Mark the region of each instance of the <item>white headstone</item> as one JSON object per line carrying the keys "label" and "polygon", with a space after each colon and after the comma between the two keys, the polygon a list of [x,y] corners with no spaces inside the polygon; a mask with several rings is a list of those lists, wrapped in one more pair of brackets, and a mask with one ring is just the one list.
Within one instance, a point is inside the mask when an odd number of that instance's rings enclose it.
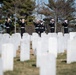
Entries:
{"label": "white headstone", "polygon": [[14,48],[12,44],[8,43],[9,44],[3,44],[2,47],[2,56],[3,66],[3,70],[4,72],[7,71],[11,70],[12,72],[13,68],[14,61],[13,58],[14,57],[13,54]]}
{"label": "white headstone", "polygon": [[41,33],[41,37],[47,37],[47,34],[45,33]]}
{"label": "white headstone", "polygon": [[42,54],[42,49],[41,45],[42,47],[41,41],[38,41],[37,46],[38,44],[37,48],[37,52],[36,59],[36,66],[39,67],[40,67],[40,58]]}
{"label": "white headstone", "polygon": [[3,34],[0,34],[0,40],[2,38]]}
{"label": "white headstone", "polygon": [[58,32],[58,37],[61,36],[63,36],[63,33],[62,32]]}
{"label": "white headstone", "polygon": [[20,33],[14,33],[16,34],[12,34],[13,42],[15,46],[15,48],[17,51],[20,45],[21,37]]}
{"label": "white headstone", "polygon": [[0,54],[2,54],[2,48],[1,50],[2,42],[0,40]]}
{"label": "white headstone", "polygon": [[39,35],[35,34],[33,34],[32,37],[32,48],[34,52],[35,56],[36,54],[37,43],[40,39]]}
{"label": "white headstone", "polygon": [[41,45],[42,49],[42,53],[47,53],[48,51],[48,38],[46,37],[42,37],[41,39],[41,43],[42,47]]}
{"label": "white headstone", "polygon": [[48,33],[48,36],[51,37],[57,37],[57,33]]}
{"label": "white headstone", "polygon": [[3,44],[4,43],[8,43],[9,41],[10,35],[8,34],[3,34],[2,39]]}
{"label": "white headstone", "polygon": [[17,45],[15,37],[11,36],[10,38],[10,42],[8,43],[12,43],[14,47],[14,57],[16,57],[16,52],[18,48],[18,45]]}
{"label": "white headstone", "polygon": [[2,35],[4,36],[2,37],[6,37],[10,38],[10,35],[7,33],[6,33]]}
{"label": "white headstone", "polygon": [[63,33],[61,32],[59,32],[58,35],[57,39],[58,37],[58,53],[63,53],[64,51],[64,40]]}
{"label": "white headstone", "polygon": [[76,36],[76,32],[70,32],[69,35],[70,35],[70,39],[72,39]]}
{"label": "white headstone", "polygon": [[67,44],[70,37],[69,34],[64,34],[64,50],[67,50]]}
{"label": "white headstone", "polygon": [[21,36],[21,34],[19,33],[15,33],[16,42],[18,45],[19,46],[20,46]]}
{"label": "white headstone", "polygon": [[23,35],[22,39],[30,41],[31,38],[29,34],[27,33],[23,33]]}
{"label": "white headstone", "polygon": [[22,39],[21,44],[20,51],[21,49],[20,56],[20,61],[23,61],[30,60],[30,43],[27,39],[27,41],[23,40]]}
{"label": "white headstone", "polygon": [[41,57],[40,72],[40,75],[56,75],[56,59],[54,55],[49,53],[45,54],[44,53]]}
{"label": "white headstone", "polygon": [[53,37],[50,37],[48,41],[49,45],[48,44],[49,48],[48,46],[49,53],[51,53],[55,55],[57,58],[57,51],[58,47],[57,42],[57,38]]}
{"label": "white headstone", "polygon": [[72,39],[74,40],[69,40],[68,42],[67,55],[67,62],[68,64],[74,62],[76,62],[76,39]]}
{"label": "white headstone", "polygon": [[2,42],[3,34],[0,34],[0,55],[1,53],[1,48]]}
{"label": "white headstone", "polygon": [[3,65],[1,57],[0,60],[0,75],[3,75]]}

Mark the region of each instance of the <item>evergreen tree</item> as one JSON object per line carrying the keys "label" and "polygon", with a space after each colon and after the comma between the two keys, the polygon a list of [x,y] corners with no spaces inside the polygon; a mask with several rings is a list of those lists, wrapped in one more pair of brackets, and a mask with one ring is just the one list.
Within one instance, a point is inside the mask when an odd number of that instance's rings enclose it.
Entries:
{"label": "evergreen tree", "polygon": [[33,10],[34,10],[35,6],[34,8],[35,4],[36,3],[32,0],[4,0],[3,3],[4,4],[3,9],[7,14],[8,16],[8,14],[13,15],[14,14],[19,18],[24,18],[31,15]]}
{"label": "evergreen tree", "polygon": [[[73,12],[75,12],[75,7],[74,6],[75,0],[48,0],[49,3],[48,4],[44,4],[48,7],[49,11],[47,12],[49,12],[48,15],[53,17],[54,19],[55,17],[55,25],[57,25],[58,19],[63,20],[64,19],[68,19],[69,20],[73,19],[74,15],[73,16]],[[42,14],[47,15],[47,13],[45,14],[46,13],[41,11]],[[47,11],[45,9],[42,10]],[[56,27],[55,30],[56,32]],[[46,7],[45,6],[45,8],[46,8]],[[49,13],[50,13],[50,14],[49,15]]]}
{"label": "evergreen tree", "polygon": [[[75,7],[74,6],[75,0],[48,0],[49,2],[49,4],[44,4],[49,7],[46,7],[42,8],[42,10],[38,12],[45,15],[49,15],[53,17],[58,17],[56,18],[63,19],[61,18],[66,19],[72,19],[74,17],[73,12],[75,12]],[[44,10],[49,9],[46,11]],[[48,10],[48,13],[45,13],[47,12]],[[45,12],[44,12],[44,11],[45,11]]]}

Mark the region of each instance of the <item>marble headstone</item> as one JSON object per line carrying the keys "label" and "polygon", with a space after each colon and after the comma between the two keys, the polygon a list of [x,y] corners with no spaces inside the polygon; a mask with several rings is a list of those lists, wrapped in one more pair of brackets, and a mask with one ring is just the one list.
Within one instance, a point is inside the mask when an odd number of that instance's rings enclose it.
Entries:
{"label": "marble headstone", "polygon": [[40,64],[41,62],[40,67],[40,75],[56,75],[56,60],[55,55],[48,53],[47,54],[43,54],[41,57],[41,61]]}
{"label": "marble headstone", "polygon": [[28,40],[27,41],[23,40],[21,41],[20,52],[20,61],[25,61],[30,60],[30,44]]}
{"label": "marble headstone", "polygon": [[3,44],[2,47],[2,55],[3,67],[3,71],[5,72],[6,71],[10,71],[8,70],[12,71],[13,69],[14,64],[14,60],[13,56],[14,58],[13,54],[14,48],[12,44],[10,43],[6,44]]}
{"label": "marble headstone", "polygon": [[3,65],[1,57],[0,60],[0,75],[3,75]]}
{"label": "marble headstone", "polygon": [[72,39],[74,40],[69,40],[68,42],[67,55],[67,62],[68,64],[74,62],[76,62],[76,39]]}
{"label": "marble headstone", "polygon": [[63,53],[64,51],[64,40],[63,33],[61,32],[59,32],[58,35],[57,39],[58,37],[58,53]]}
{"label": "marble headstone", "polygon": [[57,51],[58,47],[57,42],[57,38],[53,37],[50,37],[48,40],[48,47],[49,53],[51,53],[55,55],[57,58]]}

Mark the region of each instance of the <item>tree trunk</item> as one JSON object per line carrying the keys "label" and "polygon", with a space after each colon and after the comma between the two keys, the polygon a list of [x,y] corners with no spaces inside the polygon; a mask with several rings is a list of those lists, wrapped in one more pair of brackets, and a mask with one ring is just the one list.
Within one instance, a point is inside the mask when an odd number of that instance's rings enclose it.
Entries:
{"label": "tree trunk", "polygon": [[55,34],[57,32],[57,28],[58,18],[56,14],[55,15]]}

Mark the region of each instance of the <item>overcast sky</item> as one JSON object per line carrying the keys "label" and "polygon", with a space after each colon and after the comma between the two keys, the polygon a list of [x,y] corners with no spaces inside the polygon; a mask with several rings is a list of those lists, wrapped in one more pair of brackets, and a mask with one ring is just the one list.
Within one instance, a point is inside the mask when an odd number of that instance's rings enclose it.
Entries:
{"label": "overcast sky", "polygon": [[38,1],[40,5],[41,3],[42,2],[48,3],[48,0],[36,0],[36,4],[38,4]]}
{"label": "overcast sky", "polygon": [[[36,4],[38,4],[38,1],[39,1],[40,4],[42,1],[48,4],[48,0],[41,0],[36,0]],[[76,0],[75,0],[75,4],[76,2]]]}

